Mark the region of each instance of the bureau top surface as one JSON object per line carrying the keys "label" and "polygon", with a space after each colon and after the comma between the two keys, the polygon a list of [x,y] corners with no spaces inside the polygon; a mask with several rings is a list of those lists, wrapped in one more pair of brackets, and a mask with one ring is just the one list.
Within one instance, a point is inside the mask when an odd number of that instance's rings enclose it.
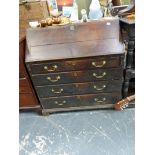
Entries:
{"label": "bureau top surface", "polygon": [[117,18],[112,18],[110,19],[103,19],[99,21],[93,21],[85,23],[67,24],[69,25],[59,26],[55,26],[44,28],[38,28],[32,29],[34,28],[27,29],[26,36],[26,62],[36,61],[53,60],[61,59],[76,58],[96,56],[105,55],[120,54],[124,53],[124,47],[120,40],[119,34],[119,19]]}

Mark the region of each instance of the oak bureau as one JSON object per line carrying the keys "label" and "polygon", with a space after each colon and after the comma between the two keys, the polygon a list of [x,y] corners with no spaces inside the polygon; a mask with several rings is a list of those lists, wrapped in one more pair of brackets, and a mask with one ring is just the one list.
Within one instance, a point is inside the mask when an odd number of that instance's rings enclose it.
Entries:
{"label": "oak bureau", "polygon": [[43,28],[27,29],[26,36],[26,51],[25,60],[27,68],[42,108],[42,113],[45,115],[52,112],[73,110],[96,109],[110,107],[117,101],[122,98],[123,68],[124,70],[124,47],[120,38],[119,18],[109,18],[107,19],[103,19],[99,21],[93,21],[85,23],[77,23],[60,26],[54,26]]}

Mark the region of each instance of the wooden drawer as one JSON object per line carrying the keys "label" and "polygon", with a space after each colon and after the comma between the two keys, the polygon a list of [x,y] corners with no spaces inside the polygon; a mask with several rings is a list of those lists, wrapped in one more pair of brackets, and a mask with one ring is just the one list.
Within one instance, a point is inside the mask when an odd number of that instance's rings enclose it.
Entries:
{"label": "wooden drawer", "polygon": [[36,89],[37,93],[40,98],[44,98],[58,96],[68,96],[72,95],[89,94],[105,92],[119,92],[121,89],[122,85],[122,81],[120,80],[113,80],[115,81],[110,81],[92,82],[85,83],[67,84],[55,85],[41,86],[37,86]]}
{"label": "wooden drawer", "polygon": [[36,86],[52,85],[59,84],[71,83],[84,82],[98,81],[107,80],[113,80],[122,79],[123,71],[124,70],[120,69],[116,68],[118,69],[100,69],[84,71],[75,71],[71,72],[53,73],[48,74],[32,75],[31,77],[34,84]]}
{"label": "wooden drawer", "polygon": [[119,68],[121,65],[120,58],[117,56],[113,57],[106,57],[90,59],[89,57],[89,59],[71,60],[59,62],[55,61],[56,62],[37,63],[33,64],[29,64],[29,69],[32,75],[33,74],[38,74],[47,73],[60,72],[80,70],[96,69],[103,68]]}
{"label": "wooden drawer", "polygon": [[109,104],[113,104],[117,101],[121,99],[121,94],[119,93],[102,93],[100,94],[94,94],[78,95],[74,96],[58,97],[53,97],[44,99],[40,99],[42,105],[44,109],[59,108],[74,107],[87,106],[94,106],[95,109],[95,106],[100,105]]}
{"label": "wooden drawer", "polygon": [[21,78],[23,79],[19,79],[19,93],[32,93],[28,80],[25,78]]}

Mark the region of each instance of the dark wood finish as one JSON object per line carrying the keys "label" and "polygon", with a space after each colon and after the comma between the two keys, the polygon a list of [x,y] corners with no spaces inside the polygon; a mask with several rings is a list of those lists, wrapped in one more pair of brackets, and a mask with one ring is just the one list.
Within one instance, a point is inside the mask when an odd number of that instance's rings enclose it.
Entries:
{"label": "dark wood finish", "polygon": [[128,7],[122,10],[118,13],[119,16],[124,17],[131,14],[135,14],[135,0],[131,0],[131,2],[128,6]]}
{"label": "dark wood finish", "polygon": [[80,109],[80,111],[87,110],[99,110],[103,109],[101,110],[106,109],[113,109],[113,104],[104,104],[102,105],[97,105],[93,106],[95,105],[83,106],[69,107],[62,108],[60,107],[56,108],[52,108],[46,109],[48,108],[44,109],[44,107],[41,112],[42,115],[44,116],[48,116],[50,113],[61,112],[75,111],[79,111]]}
{"label": "dark wood finish", "polygon": [[[86,23],[82,23],[67,25],[59,27],[54,26],[45,28],[27,29],[27,33],[26,35],[28,42],[26,52],[27,50],[26,62],[49,60],[76,58],[76,59],[79,58],[97,56],[110,55],[123,54],[124,52],[123,46],[119,40],[119,25],[118,18],[114,18],[113,20],[111,19],[107,20],[95,21]],[[33,53],[33,57],[32,55],[31,53]]]}
{"label": "dark wood finish", "polygon": [[[61,44],[51,45],[51,44],[46,46],[42,45],[43,46],[31,46],[31,52],[33,53],[33,57],[32,58],[31,53],[27,52],[26,62],[36,61],[49,60],[56,60],[74,58],[80,58],[94,56],[98,55],[99,56],[107,55],[111,54],[123,54],[123,47],[121,43],[119,43],[117,39],[107,39],[105,40],[98,40],[82,42],[72,43]],[[107,46],[108,44],[112,46]],[[42,54],[43,52],[44,50],[44,54]]]}
{"label": "dark wood finish", "polygon": [[120,11],[128,7],[128,5],[121,5],[115,6],[115,4],[112,8],[111,12],[112,16],[117,16]]}
{"label": "dark wood finish", "polygon": [[122,0],[112,0],[113,5],[115,6],[119,6],[123,4]]}
{"label": "dark wood finish", "polygon": [[70,60],[66,61],[58,61],[42,63],[42,62],[37,63],[29,64],[29,66],[28,66],[31,71],[32,74],[37,74],[50,73],[59,72],[70,71],[85,70],[89,69],[104,68],[116,68],[120,66],[120,57],[116,56],[109,57],[105,56],[104,57],[83,59]]}
{"label": "dark wood finish", "polygon": [[123,38],[123,39],[126,43],[127,48],[126,63],[124,74],[124,78],[123,91],[123,97],[126,97],[130,95],[129,92],[132,94],[136,93],[135,92],[135,85],[134,88],[131,92],[129,89],[130,85],[130,80],[135,78],[135,20],[131,20],[126,18],[122,18],[120,19],[120,23],[122,34],[125,31],[127,35],[128,36]]}
{"label": "dark wood finish", "polygon": [[[19,43],[19,78],[25,78],[25,73],[24,60],[23,62],[24,58],[24,55],[25,51],[24,53],[25,45],[25,40],[26,39],[22,38],[20,42]],[[24,37],[25,36],[21,36],[23,37]]]}
{"label": "dark wood finish", "polygon": [[25,58],[25,42],[24,31],[20,33],[19,44],[19,108],[22,109],[28,109],[32,108],[37,109],[35,108],[40,108],[40,106],[38,102],[38,100],[33,89],[33,85],[32,87],[31,82],[30,80],[26,69],[24,60]]}
{"label": "dark wood finish", "polygon": [[114,80],[112,81],[108,81],[94,82],[78,83],[64,84],[56,85],[40,86],[36,86],[36,90],[38,95],[40,98],[44,98],[56,96],[67,96],[72,94],[73,95],[86,94],[86,93],[90,94],[94,93],[111,92],[120,91],[122,87],[122,81],[118,80]]}
{"label": "dark wood finish", "polygon": [[[101,40],[105,39],[118,38],[119,36],[119,30],[118,32],[119,26],[119,21],[118,19],[115,19],[111,20],[107,20],[95,21],[84,23],[79,23],[61,26],[62,27],[55,26],[43,28],[37,28],[35,29],[31,28],[27,30],[26,37],[28,41],[29,39],[29,43],[31,46],[32,47],[40,45],[40,46],[49,45],[65,44],[66,45],[68,43],[75,43],[89,41]],[[33,52],[32,48],[31,51]],[[89,37],[86,36],[90,35],[89,36]],[[110,22],[110,26],[109,24]]]}
{"label": "dark wood finish", "polygon": [[34,94],[30,93],[20,93],[19,96],[19,105],[20,109],[39,109],[40,108],[40,104],[39,106],[38,101],[36,101],[36,97],[35,99]]}
{"label": "dark wood finish", "polygon": [[131,79],[135,78],[135,70],[133,69],[126,69],[125,72],[125,77],[123,85],[123,96],[125,97],[129,95],[129,93],[134,94],[135,92],[135,83],[133,84],[134,86],[132,89],[132,91],[129,90],[130,84],[131,84],[130,81]]}
{"label": "dark wood finish", "polygon": [[123,70],[118,68],[116,69],[100,69],[92,70],[82,71],[64,72],[55,73],[45,74],[35,75],[31,75],[31,77],[35,86],[49,85],[56,84],[74,83],[81,82],[86,82],[97,81],[106,80],[121,79],[123,74]]}
{"label": "dark wood finish", "polygon": [[80,23],[72,25],[67,25],[59,27],[54,27],[30,29],[27,30],[27,40],[26,59],[25,57],[26,65],[28,70],[37,94],[43,109],[43,113],[51,111],[65,111],[68,109],[76,110],[81,109],[88,109],[104,108],[105,104],[110,105],[121,99],[122,82],[123,78],[124,56],[124,47],[119,38],[119,19],[117,18],[110,19],[85,23]]}
{"label": "dark wood finish", "polygon": [[29,1],[25,3],[24,4],[21,0],[20,2],[19,9],[19,105],[20,109],[29,109],[36,108],[34,109],[40,108],[40,105],[37,98],[27,71],[25,65],[25,46],[26,38],[25,34],[26,28],[30,27],[29,26],[29,22],[32,21],[37,20],[37,21],[49,16],[49,14],[46,1]]}
{"label": "dark wood finish", "polygon": [[47,109],[52,108],[64,108],[68,107],[89,106],[101,105],[114,103],[120,99],[121,99],[121,93],[103,93],[101,94],[89,94],[72,96],[58,97],[53,97],[45,99],[41,99],[41,101],[43,108]]}
{"label": "dark wood finish", "polygon": [[20,78],[19,83],[19,93],[31,93],[30,84],[29,85],[28,81],[26,77],[24,78]]}

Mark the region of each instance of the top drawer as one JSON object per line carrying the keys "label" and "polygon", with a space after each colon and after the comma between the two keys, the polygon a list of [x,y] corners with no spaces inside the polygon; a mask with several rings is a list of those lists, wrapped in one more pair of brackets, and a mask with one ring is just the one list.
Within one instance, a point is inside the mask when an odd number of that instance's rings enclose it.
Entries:
{"label": "top drawer", "polygon": [[111,68],[120,67],[121,65],[121,60],[119,56],[113,56],[115,57],[110,57],[92,58],[75,60],[59,61],[50,62],[36,63],[30,64],[29,63],[28,68],[31,73],[32,74],[36,74],[49,73],[67,71],[84,70],[92,69],[99,68],[97,69],[107,68]]}

